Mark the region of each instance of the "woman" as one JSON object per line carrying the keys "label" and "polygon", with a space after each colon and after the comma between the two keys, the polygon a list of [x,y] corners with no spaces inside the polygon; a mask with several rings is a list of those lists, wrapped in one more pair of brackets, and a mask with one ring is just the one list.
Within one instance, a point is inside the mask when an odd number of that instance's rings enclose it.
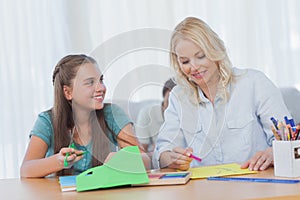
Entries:
{"label": "woman", "polygon": [[[118,147],[122,148],[129,145],[139,145],[133,131],[132,123],[121,109],[115,105],[105,104],[103,102],[106,92],[106,88],[103,82],[103,75],[98,69],[96,61],[91,57],[84,55],[68,55],[60,60],[56,66],[53,75],[54,92],[55,94],[54,105],[51,110],[40,113],[30,135],[30,142],[20,170],[21,177],[44,177],[53,173],[59,175],[78,174],[92,167],[102,165],[111,151],[115,151]],[[149,161],[145,154],[143,158],[146,166],[148,166]]]}
{"label": "woman", "polygon": [[[199,19],[192,17],[188,17],[176,26],[171,39],[170,52],[171,63],[176,73],[176,80],[178,85],[172,91],[169,98],[169,105],[165,113],[165,121],[159,133],[153,159],[153,166],[162,168],[166,167],[184,170],[193,167],[204,165],[212,165],[237,162],[242,163],[241,167],[253,170],[266,170],[273,162],[273,156],[271,144],[274,137],[272,133],[270,117],[281,118],[285,115],[289,116],[288,111],[282,99],[280,92],[268,78],[261,72],[249,69],[243,70],[232,67],[222,40],[218,36],[206,23]],[[191,158],[192,153],[203,160],[200,162]]]}

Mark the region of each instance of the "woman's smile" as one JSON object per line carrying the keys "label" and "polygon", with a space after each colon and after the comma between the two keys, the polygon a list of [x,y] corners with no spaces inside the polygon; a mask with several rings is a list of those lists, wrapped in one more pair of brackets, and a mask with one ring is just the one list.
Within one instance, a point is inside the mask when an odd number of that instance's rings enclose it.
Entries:
{"label": "woman's smile", "polygon": [[202,79],[205,75],[207,72],[207,70],[206,70],[199,72],[191,73],[191,76],[197,79]]}

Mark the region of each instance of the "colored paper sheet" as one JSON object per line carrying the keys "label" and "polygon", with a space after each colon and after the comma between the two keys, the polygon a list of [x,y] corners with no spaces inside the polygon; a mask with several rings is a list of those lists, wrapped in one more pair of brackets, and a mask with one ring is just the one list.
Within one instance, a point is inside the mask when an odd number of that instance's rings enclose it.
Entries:
{"label": "colored paper sheet", "polygon": [[122,149],[113,156],[108,162],[101,166],[95,167],[87,170],[76,177],[76,181],[77,191],[83,191],[104,188],[108,188],[118,186],[137,184],[142,184],[149,183],[149,179],[143,163],[141,155],[137,146],[129,146]]}
{"label": "colored paper sheet", "polygon": [[253,174],[258,172],[256,171],[251,171],[247,169],[241,169],[239,164],[233,163],[232,164],[228,164],[211,166],[206,166],[194,168],[190,168],[189,171],[193,172],[192,173],[191,179],[195,179],[212,177],[213,175],[214,177],[221,176],[238,175],[249,174]]}

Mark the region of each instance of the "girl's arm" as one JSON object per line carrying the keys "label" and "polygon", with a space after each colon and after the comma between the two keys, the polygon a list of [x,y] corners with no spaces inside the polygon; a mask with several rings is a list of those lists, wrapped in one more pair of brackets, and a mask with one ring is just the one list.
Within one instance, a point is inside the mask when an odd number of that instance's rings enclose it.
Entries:
{"label": "girl's arm", "polygon": [[151,169],[151,156],[148,155],[145,151],[143,147],[139,142],[134,132],[134,130],[132,124],[129,123],[121,129],[120,133],[117,136],[117,141],[120,148],[123,148],[127,146],[138,146],[140,150],[144,164],[146,169]]}
{"label": "girl's arm", "polygon": [[[67,152],[77,152],[71,148],[62,148],[59,153],[53,155],[45,158],[46,153],[48,149],[48,145],[39,137],[32,135],[24,159],[20,169],[20,176],[23,177],[44,177],[48,175],[59,171],[64,168],[64,160]],[[68,167],[72,167],[73,163],[83,157],[79,156],[76,156],[76,154],[71,154],[68,158]]]}

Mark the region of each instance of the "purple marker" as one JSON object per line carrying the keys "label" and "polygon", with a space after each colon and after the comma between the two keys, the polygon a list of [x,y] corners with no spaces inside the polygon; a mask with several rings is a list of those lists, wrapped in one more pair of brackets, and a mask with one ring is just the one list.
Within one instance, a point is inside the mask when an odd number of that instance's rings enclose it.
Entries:
{"label": "purple marker", "polygon": [[202,161],[202,159],[196,156],[191,153],[190,152],[188,157],[192,158],[200,162]]}

